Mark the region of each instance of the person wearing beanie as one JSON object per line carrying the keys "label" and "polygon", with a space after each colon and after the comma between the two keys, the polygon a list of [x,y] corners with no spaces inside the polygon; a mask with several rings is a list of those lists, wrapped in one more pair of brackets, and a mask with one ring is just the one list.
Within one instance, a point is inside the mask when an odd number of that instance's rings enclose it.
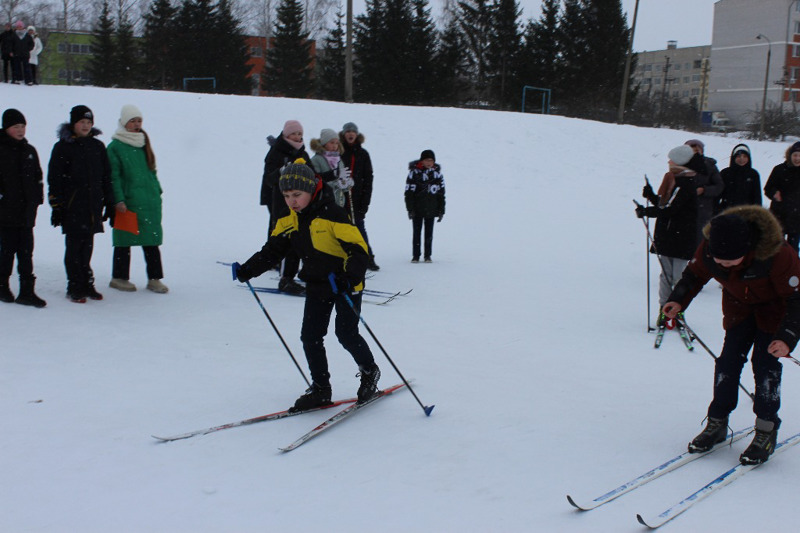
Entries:
{"label": "person wearing beanie", "polygon": [[111,180],[111,168],[104,143],[97,138],[101,133],[94,125],[94,116],[90,108],[83,104],[71,108],[69,121],[60,126],[57,133],[59,138],[52,150],[48,167],[48,200],[52,209],[51,224],[55,227],[61,227],[65,238],[65,255],[64,260],[67,279],[67,298],[76,303],[85,303],[87,298],[101,301],[103,297],[95,288],[91,260],[94,243],[94,233],[103,233],[103,222],[113,216],[115,203]]}
{"label": "person wearing beanie", "polygon": [[764,187],[764,194],[771,202],[769,208],[781,223],[787,242],[796,250],[800,250],[800,142],[795,142],[787,148],[784,161],[773,168]]}
{"label": "person wearing beanie", "polygon": [[412,221],[412,263],[418,263],[420,258],[422,229],[425,228],[424,262],[431,263],[434,220],[441,222],[445,213],[445,184],[440,165],[435,162],[435,156],[432,150],[423,150],[420,159],[409,163],[409,172],[407,176],[404,197],[409,219]]}
{"label": "person wearing beanie", "polygon": [[[34,291],[36,279],[33,268],[34,229],[38,208],[44,201],[43,182],[43,175],[36,149],[25,139],[27,123],[22,113],[16,109],[6,109],[2,115],[2,130],[0,130],[0,302],[15,303],[41,308],[47,305]],[[11,291],[9,283],[16,256],[19,278],[19,293],[16,299]]]}
{"label": "person wearing beanie", "polygon": [[107,148],[107,152],[111,168],[111,180],[115,201],[115,216],[118,217],[129,211],[136,214],[138,233],[116,228],[112,229],[113,255],[111,288],[127,292],[136,291],[136,285],[130,282],[131,247],[141,247],[143,251],[148,282],[146,288],[154,293],[168,293],[168,287],[162,283],[163,269],[159,247],[163,241],[162,216],[162,188],[157,177],[155,157],[147,134],[142,128],[143,114],[135,105],[124,105],[121,110],[117,128]]}
{"label": "person wearing beanie", "polygon": [[349,199],[351,212],[355,219],[355,223],[367,243],[370,259],[368,266],[369,270],[376,271],[380,269],[375,260],[375,255],[368,236],[365,224],[365,218],[370,206],[373,187],[373,168],[369,152],[363,147],[365,137],[354,122],[346,122],[339,133],[340,144],[343,148],[342,159],[353,181]]}
{"label": "person wearing beanie", "polygon": [[[661,331],[677,327],[675,321],[668,320],[662,309],[685,267],[694,254],[698,244],[696,239],[697,197],[695,182],[696,173],[686,166],[695,158],[694,152],[686,144],[671,149],[668,154],[668,169],[656,194],[648,181],[642,191],[642,196],[654,205],[646,207],[638,204],[635,211],[638,218],[656,218],[656,222],[650,252],[657,255],[661,270],[659,278],[659,310],[656,326]],[[698,156],[695,162],[699,162],[702,169],[702,162]]]}
{"label": "person wearing beanie", "polygon": [[705,147],[703,142],[698,139],[690,139],[684,144],[692,149],[696,156],[695,162],[699,161],[703,164],[698,164],[693,169],[698,173],[695,177],[695,184],[697,188],[697,207],[698,211],[696,233],[698,243],[703,239],[702,230],[714,214],[718,199],[724,188],[723,180],[717,167],[717,160],[705,156],[704,151]]}
{"label": "person wearing beanie", "polygon": [[336,311],[335,333],[339,342],[351,355],[359,368],[360,384],[357,392],[358,402],[364,402],[376,395],[380,372],[369,347],[359,332],[359,318],[368,259],[367,246],[358,228],[353,225],[344,209],[335,203],[331,189],[326,187],[301,157],[283,167],[276,187],[282,192],[288,213],[279,219],[263,247],[242,264],[235,262],[232,266],[234,278],[243,283],[273,268],[292,250],[304,259],[300,277],[306,284],[304,312],[300,334],[312,380],[310,388],[299,397],[290,411],[297,412],[331,405],[332,390],[324,341],[334,307]]}
{"label": "person wearing beanie", "polygon": [[12,36],[12,69],[13,79],[12,83],[18,84],[23,82],[27,85],[32,85],[29,63],[30,54],[34,47],[34,41],[32,36],[28,34],[23,22],[18,20],[15,24],[15,30]]}
{"label": "person wearing beanie", "polygon": [[753,410],[756,416],[754,439],[740,456],[740,463],[747,465],[764,463],[774,451],[781,420],[778,415],[780,403],[782,365],[779,359],[788,356],[796,347],[800,330],[800,260],[796,251],[784,241],[782,227],[773,214],[763,207],[748,205],[729,208],[713,218],[704,229],[704,238],[664,307],[664,313],[672,319],[686,309],[705,284],[713,278],[721,285],[724,340],[720,356],[716,358],[712,400],[707,410],[707,422],[704,430],[689,443],[688,450],[692,453],[703,453],[727,439],[730,413],[737,407],[740,374],[750,351],[755,387]]}
{"label": "person wearing beanie", "polygon": [[[300,158],[310,164],[311,158],[305,149],[303,141],[303,128],[300,122],[296,120],[287,120],[277,138],[269,136],[268,141],[270,148],[265,158],[260,197],[260,204],[267,206],[269,213],[269,227],[272,231],[277,221],[289,213],[278,184],[282,167]],[[280,273],[279,290],[291,294],[302,294],[304,290],[303,286],[293,280],[299,271],[300,257],[290,250],[280,267]]]}
{"label": "person wearing beanie", "polygon": [[30,53],[29,62],[30,75],[31,85],[38,85],[37,76],[38,64],[39,62],[38,57],[43,49],[43,44],[34,26],[29,26],[27,30],[29,36],[32,38],[34,45]]}
{"label": "person wearing beanie", "polygon": [[718,213],[730,207],[741,205],[762,205],[762,197],[760,175],[752,166],[752,161],[750,149],[746,144],[738,144],[732,149],[729,166],[720,172],[724,185],[724,189],[719,197],[716,212]]}
{"label": "person wearing beanie", "polygon": [[354,183],[341,158],[343,150],[341,146],[337,132],[332,129],[323,129],[320,133],[320,137],[310,141],[310,148],[315,154],[311,159],[311,165],[315,172],[332,188],[337,205],[344,207],[349,212],[352,204],[347,201]]}

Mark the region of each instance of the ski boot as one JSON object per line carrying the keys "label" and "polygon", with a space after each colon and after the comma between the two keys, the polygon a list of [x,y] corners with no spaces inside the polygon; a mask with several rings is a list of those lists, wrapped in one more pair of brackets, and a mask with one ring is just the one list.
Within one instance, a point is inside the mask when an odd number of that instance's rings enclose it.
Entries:
{"label": "ski boot", "polygon": [[360,386],[357,393],[358,401],[357,403],[364,403],[374,397],[378,393],[377,384],[380,378],[381,374],[379,367],[374,362],[372,367],[369,371],[363,367],[359,367],[360,371],[358,375],[361,379]]}
{"label": "ski boot", "polygon": [[289,408],[289,412],[294,413],[331,405],[332,390],[330,385],[320,385],[313,383],[296,401],[293,407]]}
{"label": "ski boot", "polygon": [[744,465],[756,465],[761,464],[767,461],[770,455],[774,452],[777,440],[777,430],[775,423],[757,417],[755,426],[756,432],[753,440],[740,457],[740,463]]}
{"label": "ski boot", "polygon": [[705,429],[692,440],[688,446],[689,453],[703,453],[712,449],[715,445],[724,441],[727,437],[728,417],[720,419],[708,417]]}

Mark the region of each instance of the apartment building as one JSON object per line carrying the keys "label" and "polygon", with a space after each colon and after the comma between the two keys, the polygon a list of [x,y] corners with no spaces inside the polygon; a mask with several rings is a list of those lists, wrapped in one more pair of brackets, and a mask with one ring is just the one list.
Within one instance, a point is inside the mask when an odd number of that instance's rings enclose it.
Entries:
{"label": "apartment building", "polygon": [[634,83],[640,87],[640,94],[648,94],[658,99],[662,96],[674,98],[684,103],[690,103],[692,99],[696,100],[699,109],[705,109],[704,105],[707,101],[708,94],[709,58],[711,49],[711,45],[682,48],[678,48],[676,41],[668,41],[666,49],[662,50],[638,52],[636,69],[633,74]]}

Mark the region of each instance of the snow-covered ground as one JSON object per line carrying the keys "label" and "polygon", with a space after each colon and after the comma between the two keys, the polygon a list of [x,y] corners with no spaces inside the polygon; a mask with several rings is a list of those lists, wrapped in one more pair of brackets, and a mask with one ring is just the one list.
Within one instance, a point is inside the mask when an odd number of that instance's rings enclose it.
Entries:
{"label": "snow-covered ground", "polygon": [[[28,118],[28,139],[39,151],[45,170],[57,127],[77,103],[91,106],[108,143],[122,104],[138,104],[156,152],[164,195],[164,263],[169,295],[141,291],[146,281],[142,254],[133,253],[132,280],[141,290],[124,294],[108,288],[112,252],[109,232],[96,236],[93,266],[105,301],[76,305],[64,299],[63,236],[49,225],[49,207],[40,208],[34,256],[38,294],[49,302],[43,310],[0,304],[0,530],[10,532],[362,532],[620,532],[641,530],[634,513],[656,514],[735,464],[749,438],[595,511],[579,514],[568,505],[565,494],[588,500],[681,452],[700,428],[711,394],[713,359],[700,347],[689,353],[673,332],[656,352],[646,331],[646,234],[630,199],[640,197],[644,173],[657,186],[666,167],[666,152],[695,134],[515,113],[345,104],[314,101],[67,87],[1,86],[0,107],[18,107]],[[249,292],[231,281],[229,270],[215,261],[245,260],[266,240],[266,209],[257,204],[267,135],[279,133],[286,119],[300,119],[309,139],[351,120],[360,125],[375,166],[375,192],[366,225],[381,269],[367,287],[390,291],[414,288],[413,293],[386,306],[364,306],[364,318],[425,403],[437,405],[429,419],[407,391],[387,398],[297,450],[283,455],[277,451],[328,416],[325,412],[233,429],[169,444],[157,443],[150,434],[174,434],[288,408],[306,386]],[[790,450],[669,524],[672,531],[762,531],[791,527],[800,517],[795,498],[800,452]],[[426,148],[434,149],[447,181],[447,214],[435,231],[434,264],[411,264],[411,228],[402,203],[407,164]],[[686,315],[703,340],[718,353],[722,338],[719,287],[710,283]],[[296,356],[303,362],[299,334],[303,300],[265,294],[261,297]],[[328,343],[335,397],[352,396],[357,387],[356,366],[330,333]],[[800,431],[800,369],[790,364],[784,370],[782,438]],[[783,156],[784,144],[751,142],[755,165],[764,179]],[[737,139],[706,136],[707,152],[725,165]],[[753,422],[749,400],[743,399],[731,422],[736,429]],[[382,369],[384,386],[400,381],[365,331]],[[657,262],[651,260],[652,316],[655,312]],[[254,283],[276,286],[267,274]],[[752,389],[749,369],[742,382]]]}

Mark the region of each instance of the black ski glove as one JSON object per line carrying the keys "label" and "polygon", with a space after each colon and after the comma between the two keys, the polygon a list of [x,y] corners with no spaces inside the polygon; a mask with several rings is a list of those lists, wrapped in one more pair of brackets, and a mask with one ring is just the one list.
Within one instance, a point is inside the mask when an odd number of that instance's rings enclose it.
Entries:
{"label": "black ski glove", "polygon": [[238,281],[243,283],[247,282],[254,277],[252,272],[250,268],[246,265],[241,265],[237,262],[232,263],[232,270],[233,278]]}
{"label": "black ski glove", "polygon": [[642,196],[647,199],[654,204],[658,204],[659,197],[655,193],[648,182],[643,188],[642,192]]}

